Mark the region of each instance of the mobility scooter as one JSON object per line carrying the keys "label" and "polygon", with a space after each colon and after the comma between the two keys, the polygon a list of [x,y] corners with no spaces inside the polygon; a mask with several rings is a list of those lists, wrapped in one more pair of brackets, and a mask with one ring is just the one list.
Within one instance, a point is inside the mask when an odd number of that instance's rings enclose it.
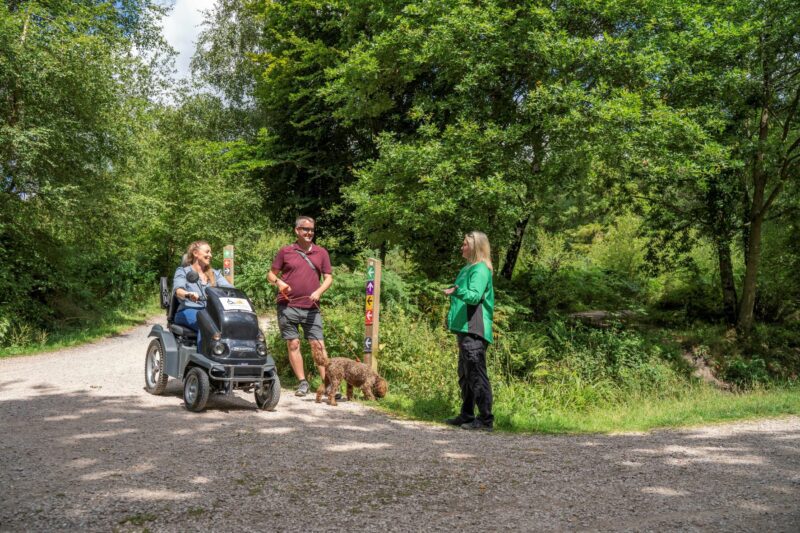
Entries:
{"label": "mobility scooter", "polygon": [[[149,337],[154,337],[147,350],[145,364],[145,390],[158,396],[164,392],[170,377],[182,380],[184,401],[187,409],[196,412],[203,410],[211,393],[229,395],[235,390],[253,391],[258,408],[273,411],[280,400],[280,383],[273,358],[268,353],[263,334],[259,328],[253,304],[241,290],[233,288],[208,287],[205,292],[206,307],[197,314],[201,341],[197,343],[197,333],[191,329],[173,322],[179,303],[175,290],[168,291],[167,279],[161,277],[161,306],[167,310],[167,329],[158,324],[152,327]],[[186,280],[194,284],[198,276],[196,272],[189,272]]]}

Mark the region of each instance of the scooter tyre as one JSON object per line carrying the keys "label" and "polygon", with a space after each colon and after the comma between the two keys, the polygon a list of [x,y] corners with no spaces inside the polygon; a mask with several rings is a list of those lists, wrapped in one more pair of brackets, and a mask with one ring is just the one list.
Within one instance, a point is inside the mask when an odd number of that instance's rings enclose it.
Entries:
{"label": "scooter tyre", "polygon": [[263,395],[257,387],[254,394],[256,403],[259,409],[269,411],[273,411],[277,405],[280,399],[281,388],[279,379],[276,375],[275,378],[269,385],[264,388],[264,392]]}
{"label": "scooter tyre", "polygon": [[148,347],[145,362],[145,390],[149,393],[155,395],[161,395],[165,391],[169,377],[165,372],[166,360],[164,348],[160,339],[153,339]]}
{"label": "scooter tyre", "polygon": [[191,368],[184,379],[184,401],[187,409],[194,412],[200,412],[205,408],[210,392],[210,383],[208,375],[202,368],[195,367]]}

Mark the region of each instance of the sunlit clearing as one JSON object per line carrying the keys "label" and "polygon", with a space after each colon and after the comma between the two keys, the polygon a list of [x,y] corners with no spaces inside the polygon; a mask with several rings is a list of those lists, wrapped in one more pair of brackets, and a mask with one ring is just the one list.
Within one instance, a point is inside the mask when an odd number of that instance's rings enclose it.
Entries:
{"label": "sunlit clearing", "polygon": [[297,428],[289,427],[273,427],[271,428],[263,428],[257,431],[263,434],[286,434],[291,433],[297,430]]}
{"label": "sunlit clearing", "polygon": [[167,500],[172,501],[184,500],[194,498],[199,495],[195,492],[180,493],[175,491],[147,489],[133,489],[117,495],[120,499],[147,501]]}
{"label": "sunlit clearing", "polygon": [[387,443],[373,443],[353,442],[343,444],[333,445],[326,448],[327,451],[338,452],[344,452],[371,449],[383,449],[391,447],[391,444]]}
{"label": "sunlit clearing", "polygon": [[454,459],[468,459],[475,458],[475,455],[471,454],[462,453],[448,452],[443,453],[443,457]]}
{"label": "sunlit clearing", "polygon": [[658,495],[665,496],[675,497],[680,496],[685,496],[689,494],[685,491],[677,490],[664,487],[646,487],[641,489],[641,492]]}

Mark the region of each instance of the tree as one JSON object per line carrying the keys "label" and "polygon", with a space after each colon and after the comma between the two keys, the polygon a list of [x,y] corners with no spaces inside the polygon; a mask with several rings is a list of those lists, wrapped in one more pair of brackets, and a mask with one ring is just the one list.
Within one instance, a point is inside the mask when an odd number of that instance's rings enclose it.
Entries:
{"label": "tree", "polygon": [[300,212],[319,217],[320,233],[339,234],[348,230],[349,213],[341,208],[340,186],[353,181],[353,167],[375,148],[373,140],[364,138],[359,131],[335,119],[333,106],[327,103],[321,91],[326,82],[326,71],[338,65],[344,51],[357,42],[366,27],[381,17],[381,6],[362,1],[342,1],[322,3],[306,0],[271,3],[225,0],[208,16],[206,28],[201,36],[194,64],[197,72],[207,83],[223,92],[233,107],[250,113],[252,130],[238,150],[242,161],[248,160],[252,171],[263,182],[266,210],[276,219],[289,223]]}
{"label": "tree", "polygon": [[[655,128],[638,127],[639,141],[646,137],[653,141],[638,145],[636,175],[645,177],[646,188],[651,194],[649,204],[664,228],[697,227],[717,244],[725,309],[731,318],[736,297],[730,259],[731,242],[736,234],[743,234],[745,271],[736,317],[737,328],[746,333],[753,325],[764,221],[788,183],[797,179],[800,162],[800,123],[797,112],[800,95],[800,17],[790,2],[779,0],[744,0],[736,2],[675,3],[669,2],[650,4],[648,13],[639,15],[641,23],[622,26],[622,33],[643,49],[652,50],[653,72],[651,86],[657,99],[645,117],[645,122],[657,112],[679,127],[663,130],[663,124],[650,121]],[[661,163],[642,168],[640,162],[653,160],[653,153]]]}
{"label": "tree", "polygon": [[[149,0],[106,2],[84,0],[75,2],[41,1],[6,2],[0,6],[0,131],[0,261],[9,267],[0,279],[0,313],[40,321],[43,309],[56,310],[55,315],[71,314],[70,306],[77,306],[116,289],[112,274],[95,277],[119,250],[127,236],[122,230],[132,213],[117,209],[130,184],[114,176],[134,138],[130,134],[130,118],[153,80],[145,60],[159,61],[151,51],[160,46],[157,20],[165,11]],[[138,56],[132,54],[134,46],[141,52]]]}
{"label": "tree", "polygon": [[354,204],[358,233],[376,247],[384,242],[401,245],[415,252],[419,259],[434,265],[450,258],[462,232],[478,227],[486,229],[494,245],[506,251],[501,274],[511,279],[528,223],[573,219],[585,206],[595,144],[614,144],[615,140],[592,126],[595,115],[627,103],[627,90],[644,84],[636,68],[620,58],[637,60],[633,54],[624,55],[621,42],[601,37],[616,23],[594,9],[594,3],[485,2],[478,6],[468,1],[453,1],[407,5],[386,29],[353,46],[340,66],[328,71],[327,102],[336,105],[335,115],[347,124],[378,123],[382,132],[378,158],[362,167],[358,182],[348,187],[348,197]]}
{"label": "tree", "polygon": [[137,249],[147,257],[154,270],[164,275],[173,271],[187,244],[198,239],[208,240],[215,251],[246,237],[249,231],[266,226],[263,206],[265,199],[264,191],[250,171],[249,161],[242,161],[241,153],[246,153],[246,141],[234,140],[239,133],[238,114],[227,108],[219,98],[207,94],[182,97],[177,106],[155,109],[140,118],[138,151],[130,152],[126,172],[135,187],[129,194],[140,210],[137,227],[131,231],[138,239]]}

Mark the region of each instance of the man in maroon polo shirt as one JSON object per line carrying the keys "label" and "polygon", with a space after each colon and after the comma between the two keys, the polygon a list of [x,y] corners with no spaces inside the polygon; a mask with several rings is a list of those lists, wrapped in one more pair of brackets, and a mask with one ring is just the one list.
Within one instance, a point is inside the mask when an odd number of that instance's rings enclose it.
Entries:
{"label": "man in maroon polo shirt", "polygon": [[[297,237],[295,242],[280,249],[267,276],[269,283],[277,286],[279,290],[277,315],[282,338],[287,341],[288,358],[293,371],[300,382],[295,395],[304,397],[308,392],[309,386],[306,380],[301,352],[298,326],[302,326],[304,334],[317,360],[322,353],[326,356],[319,302],[322,295],[332,284],[332,271],[328,251],[313,243],[315,231],[315,222],[313,218],[301,216],[296,219],[294,231]],[[323,380],[326,370],[322,367],[317,367]]]}

